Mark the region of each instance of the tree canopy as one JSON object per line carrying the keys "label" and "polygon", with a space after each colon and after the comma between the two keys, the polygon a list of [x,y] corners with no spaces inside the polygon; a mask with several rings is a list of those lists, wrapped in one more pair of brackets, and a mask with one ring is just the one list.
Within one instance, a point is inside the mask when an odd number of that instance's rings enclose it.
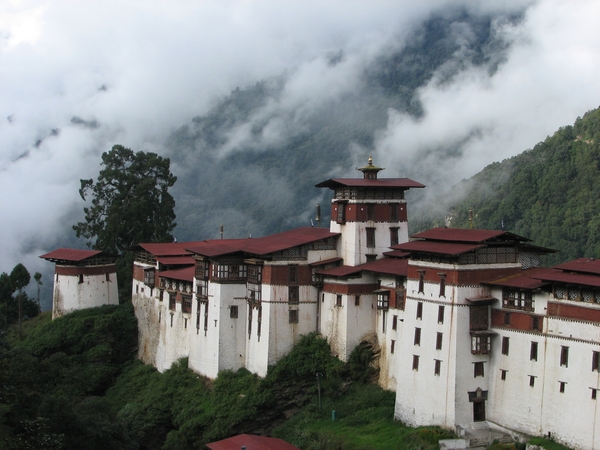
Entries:
{"label": "tree canopy", "polygon": [[167,242],[173,239],[171,232],[175,226],[175,199],[169,194],[168,189],[173,186],[177,179],[170,171],[170,160],[149,152],[136,152],[120,145],[116,145],[109,152],[102,153],[101,169],[96,183],[91,179],[81,181],[80,195],[85,201],[91,193],[91,206],[84,208],[85,220],[73,226],[77,236],[93,240],[92,247],[106,251],[120,253],[141,242]]}

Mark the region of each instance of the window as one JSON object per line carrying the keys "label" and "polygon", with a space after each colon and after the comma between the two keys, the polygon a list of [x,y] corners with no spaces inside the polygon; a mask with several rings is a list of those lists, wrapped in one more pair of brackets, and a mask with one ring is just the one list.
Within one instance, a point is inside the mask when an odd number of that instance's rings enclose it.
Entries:
{"label": "window", "polygon": [[535,378],[537,377],[533,376],[530,375],[529,378],[529,385],[530,387],[534,387],[535,382]]}
{"label": "window", "polygon": [[84,282],[84,278],[83,274],[79,274],[79,282],[78,280],[79,284],[80,284]]}
{"label": "window", "polygon": [[593,351],[592,358],[592,371],[600,372],[600,352],[596,351]]}
{"label": "window", "polygon": [[175,310],[176,308],[176,293],[174,292],[169,292],[169,309],[171,310]]}
{"label": "window", "polygon": [[436,350],[440,350],[442,349],[443,333],[439,332],[438,331],[436,338]]}
{"label": "window", "polygon": [[230,318],[238,318],[238,306],[236,305],[231,305],[230,308]]}
{"label": "window", "polygon": [[375,254],[366,254],[366,262],[372,262],[376,260],[377,259],[377,255]]}
{"label": "window", "polygon": [[484,363],[482,362],[475,362],[474,365],[474,377],[483,377],[484,375]]}
{"label": "window", "polygon": [[508,326],[510,325],[511,321],[510,313],[504,313],[504,325]]}
{"label": "window", "polygon": [[373,204],[367,204],[367,220],[370,221],[374,221],[375,219],[375,205]]}
{"label": "window", "polygon": [[288,302],[291,304],[298,304],[299,302],[299,286],[289,286],[288,289]]}
{"label": "window", "polygon": [[399,229],[396,227],[392,227],[394,228],[390,228],[390,246],[397,245],[399,242]]}
{"label": "window", "polygon": [[397,222],[398,220],[398,204],[393,203],[391,204],[390,205],[390,221],[393,222]]}
{"label": "window", "polygon": [[481,331],[489,329],[489,310],[487,305],[469,305],[470,323],[470,331]]}
{"label": "window", "polygon": [[435,364],[434,365],[434,375],[439,376],[441,371],[441,360],[434,360]]}
{"label": "window", "polygon": [[289,323],[299,323],[298,310],[289,310]]}
{"label": "window", "polygon": [[439,274],[440,278],[440,284],[439,297],[445,297],[445,287],[446,275],[445,273],[441,273]]}
{"label": "window", "polygon": [[518,309],[528,311],[534,311],[534,303],[532,297],[532,292],[523,292],[509,289],[505,289],[503,292],[503,298],[502,307],[510,309]]}
{"label": "window", "polygon": [[590,388],[591,390],[591,399],[596,400],[597,398],[597,389],[595,388]]}
{"label": "window", "polygon": [[395,340],[391,340],[390,351],[391,354],[393,354],[395,349]]}
{"label": "window", "polygon": [[367,247],[372,248],[376,246],[375,243],[375,228],[366,228],[366,243]]}
{"label": "window", "polygon": [[444,320],[445,305],[439,305],[438,310],[438,322],[439,324],[443,324]]}
{"label": "window", "polygon": [[421,338],[421,328],[415,328],[414,339],[414,345],[420,346]]}
{"label": "window", "polygon": [[425,271],[421,270],[419,272],[418,270],[419,276],[419,282],[418,289],[418,293],[424,293],[424,279]]}
{"label": "window", "polygon": [[360,306],[360,295],[355,295],[354,300],[354,305],[356,306]]}
{"label": "window", "polygon": [[288,283],[290,284],[297,283],[298,281],[298,275],[297,271],[298,267],[295,265],[292,265],[288,266]]}
{"label": "window", "polygon": [[419,355],[413,355],[413,361],[412,368],[414,371],[418,371],[419,365]]}
{"label": "window", "polygon": [[337,215],[336,222],[339,224],[344,224],[346,220],[345,217],[346,217],[345,213],[346,205],[345,203],[338,203],[337,206]]}
{"label": "window", "polygon": [[471,350],[472,354],[490,354],[491,348],[491,342],[490,335],[482,334],[472,334],[471,338],[472,344],[472,348]]}
{"label": "window", "polygon": [[184,318],[184,328],[187,329],[187,325],[188,319],[186,318]]}
{"label": "window", "polygon": [[422,302],[418,302],[417,305],[416,318],[418,319],[422,319],[423,311],[423,304]]}
{"label": "window", "polygon": [[501,380],[506,380],[506,378],[507,370],[505,370],[501,369]]}
{"label": "window", "polygon": [[397,328],[397,323],[398,317],[397,315],[393,315],[392,322],[392,330],[396,330]]}
{"label": "window", "polygon": [[377,308],[383,310],[387,310],[389,307],[389,292],[379,292],[377,298]]}
{"label": "window", "polygon": [[561,346],[560,361],[560,366],[568,367],[568,365],[569,347],[565,346]]}
{"label": "window", "polygon": [[504,355],[508,355],[509,353],[509,337],[503,337],[502,340],[502,354]]}
{"label": "window", "polygon": [[181,295],[182,299],[182,312],[187,313],[191,313],[192,309],[192,295],[183,294]]}
{"label": "window", "polygon": [[564,393],[565,391],[566,382],[559,381],[559,391],[560,393]]}
{"label": "window", "polygon": [[538,355],[538,342],[531,342],[530,353],[530,360],[533,361],[537,361]]}
{"label": "window", "polygon": [[342,296],[341,294],[337,294],[336,297],[336,307],[342,307]]}
{"label": "window", "polygon": [[532,316],[532,330],[539,331],[541,331],[540,326],[540,318],[535,316]]}

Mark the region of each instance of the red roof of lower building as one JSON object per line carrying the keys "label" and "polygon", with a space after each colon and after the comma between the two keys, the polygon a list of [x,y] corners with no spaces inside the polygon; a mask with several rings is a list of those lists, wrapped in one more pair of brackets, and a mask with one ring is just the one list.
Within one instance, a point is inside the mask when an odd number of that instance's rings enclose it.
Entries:
{"label": "red roof of lower building", "polygon": [[344,277],[356,274],[365,271],[388,274],[406,277],[408,272],[408,259],[386,258],[380,259],[356,266],[342,266],[316,272],[319,274],[327,276],[340,277]]}
{"label": "red roof of lower building", "polygon": [[79,262],[91,257],[96,256],[102,253],[102,251],[94,250],[84,250],[68,248],[61,248],[39,256],[42,258],[53,262],[62,261],[66,261]]}
{"label": "red roof of lower building", "polygon": [[307,244],[339,235],[339,233],[333,233],[325,228],[303,227],[268,236],[257,238],[236,239],[226,240],[214,240],[206,241],[185,247],[191,252],[208,257],[219,256],[239,252],[262,256],[272,253]]}
{"label": "red roof of lower building", "polygon": [[159,277],[167,278],[184,281],[193,282],[194,277],[195,273],[195,269],[194,265],[189,267],[185,267],[181,269],[177,269],[159,272],[158,273]]}
{"label": "red roof of lower building", "polygon": [[431,240],[444,241],[459,242],[482,243],[491,239],[504,235],[509,235],[514,238],[515,237],[527,241],[529,240],[505,231],[497,230],[469,229],[451,228],[440,227],[432,229],[413,235],[412,238],[426,239]]}
{"label": "red roof of lower building", "polygon": [[191,253],[185,249],[189,246],[192,246],[200,242],[172,242],[170,243],[140,243],[139,246],[154,256],[177,256],[190,255]]}
{"label": "red roof of lower building", "polygon": [[517,274],[484,283],[492,285],[520,289],[535,289],[549,284],[549,283],[533,277],[536,273],[547,270],[549,269],[539,269],[530,269]]}
{"label": "red roof of lower building", "polygon": [[600,260],[592,258],[582,258],[567,262],[555,266],[556,269],[560,269],[564,271],[576,272],[594,274],[600,275]]}
{"label": "red roof of lower building", "polygon": [[297,447],[292,445],[281,439],[247,434],[242,434],[208,444],[205,445],[211,450],[239,450],[244,447],[247,450],[301,450]]}
{"label": "red roof of lower building", "polygon": [[409,178],[379,178],[375,179],[353,178],[334,178],[320,183],[314,186],[319,188],[324,187],[333,189],[339,187],[345,186],[352,187],[383,188],[402,188],[406,189],[415,188],[423,188],[426,186]]}
{"label": "red roof of lower building", "polygon": [[417,252],[439,254],[454,256],[469,252],[482,247],[484,245],[476,244],[445,242],[422,240],[418,240],[416,241],[412,241],[392,246],[393,249],[409,252]]}

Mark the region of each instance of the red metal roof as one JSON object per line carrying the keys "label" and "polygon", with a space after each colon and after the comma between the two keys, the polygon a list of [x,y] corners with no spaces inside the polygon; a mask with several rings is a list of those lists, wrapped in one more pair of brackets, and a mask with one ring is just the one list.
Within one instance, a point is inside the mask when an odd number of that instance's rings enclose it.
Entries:
{"label": "red metal roof", "polygon": [[334,257],[336,258],[331,258],[323,260],[316,261],[308,264],[310,265],[308,266],[320,266],[338,262],[343,261],[343,258],[339,257]]}
{"label": "red metal roof", "polygon": [[408,259],[387,258],[383,258],[375,261],[369,262],[360,266],[364,270],[373,272],[389,274],[398,276],[402,276],[406,277],[408,273]]}
{"label": "red metal roof", "polygon": [[406,189],[415,188],[423,188],[426,186],[408,178],[380,178],[376,179],[352,178],[333,178],[320,183],[314,186],[319,188],[324,187],[333,189],[339,187],[346,186],[350,187],[387,188],[402,188]]}
{"label": "red metal roof", "polygon": [[192,282],[195,274],[195,266],[191,266],[179,269],[175,269],[166,271],[158,272],[159,277],[168,278],[172,279]]}
{"label": "red metal roof", "polygon": [[368,271],[372,272],[390,274],[398,276],[407,276],[408,268],[408,259],[387,258],[383,258],[378,260],[355,266],[342,266],[316,272],[322,275],[328,276],[341,277],[352,275],[364,271]]}
{"label": "red metal roof", "polygon": [[505,277],[492,281],[483,283],[485,284],[524,289],[535,289],[550,284],[533,277],[532,276],[539,272],[548,269],[539,269],[529,269],[518,274]]}
{"label": "red metal roof", "polygon": [[341,233],[332,233],[326,228],[303,227],[264,237],[241,239],[205,241],[196,245],[187,247],[191,252],[210,257],[224,255],[237,252],[243,252],[261,256],[331,237],[337,236]]}
{"label": "red metal roof", "polygon": [[566,271],[594,274],[600,275],[600,260],[592,258],[581,258],[554,266],[556,269],[560,269]]}
{"label": "red metal roof", "polygon": [[190,255],[191,253],[185,249],[186,247],[195,245],[203,241],[197,242],[183,242],[161,243],[140,243],[139,246],[150,253],[155,256],[177,256]]}
{"label": "red metal roof", "polygon": [[600,276],[585,274],[580,274],[564,272],[560,270],[552,269],[545,269],[535,273],[532,277],[540,280],[571,284],[589,286],[600,287]]}
{"label": "red metal roof", "polygon": [[67,248],[61,248],[40,256],[40,258],[55,262],[58,261],[69,261],[78,262],[94,256],[98,255],[102,253],[102,251],[94,250],[83,250]]}
{"label": "red metal roof", "polygon": [[399,250],[390,250],[392,251],[383,252],[384,255],[389,257],[396,258],[407,258],[410,256],[410,252],[407,252]]}
{"label": "red metal roof", "polygon": [[317,271],[317,273],[322,275],[329,276],[340,277],[344,277],[359,273],[363,270],[358,266],[348,266],[345,265],[337,267],[320,271]]}
{"label": "red metal roof", "polygon": [[162,256],[160,257],[156,257],[156,260],[162,264],[167,265],[195,265],[195,259],[191,256]]}
{"label": "red metal roof", "polygon": [[441,242],[420,240],[421,241],[412,241],[405,243],[392,246],[393,249],[411,252],[419,252],[439,254],[449,255],[453,256],[468,252],[483,247],[483,245],[460,243]]}
{"label": "red metal roof", "polygon": [[512,234],[505,231],[495,230],[469,229],[449,228],[440,227],[432,229],[413,235],[412,238],[426,239],[431,240],[458,242],[482,243],[490,239],[496,238],[503,235],[509,235],[525,240],[529,240]]}
{"label": "red metal roof", "polygon": [[248,450],[300,450],[299,448],[277,438],[245,434],[241,434],[236,436],[207,444],[205,445],[211,450],[240,450],[243,446]]}

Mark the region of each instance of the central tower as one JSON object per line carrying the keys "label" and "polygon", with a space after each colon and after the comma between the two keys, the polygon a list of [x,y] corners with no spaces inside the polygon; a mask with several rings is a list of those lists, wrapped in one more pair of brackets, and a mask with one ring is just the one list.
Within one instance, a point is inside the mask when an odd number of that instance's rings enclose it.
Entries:
{"label": "central tower", "polygon": [[369,157],[367,166],[356,169],[363,173],[363,178],[334,178],[320,183],[315,186],[329,188],[334,191],[331,207],[330,232],[341,233],[339,244],[339,251],[345,265],[356,266],[383,257],[383,252],[388,251],[391,246],[408,241],[407,207],[404,192],[411,188],[424,188],[422,184],[407,178],[378,178],[378,174],[383,168],[374,165],[372,157]]}

